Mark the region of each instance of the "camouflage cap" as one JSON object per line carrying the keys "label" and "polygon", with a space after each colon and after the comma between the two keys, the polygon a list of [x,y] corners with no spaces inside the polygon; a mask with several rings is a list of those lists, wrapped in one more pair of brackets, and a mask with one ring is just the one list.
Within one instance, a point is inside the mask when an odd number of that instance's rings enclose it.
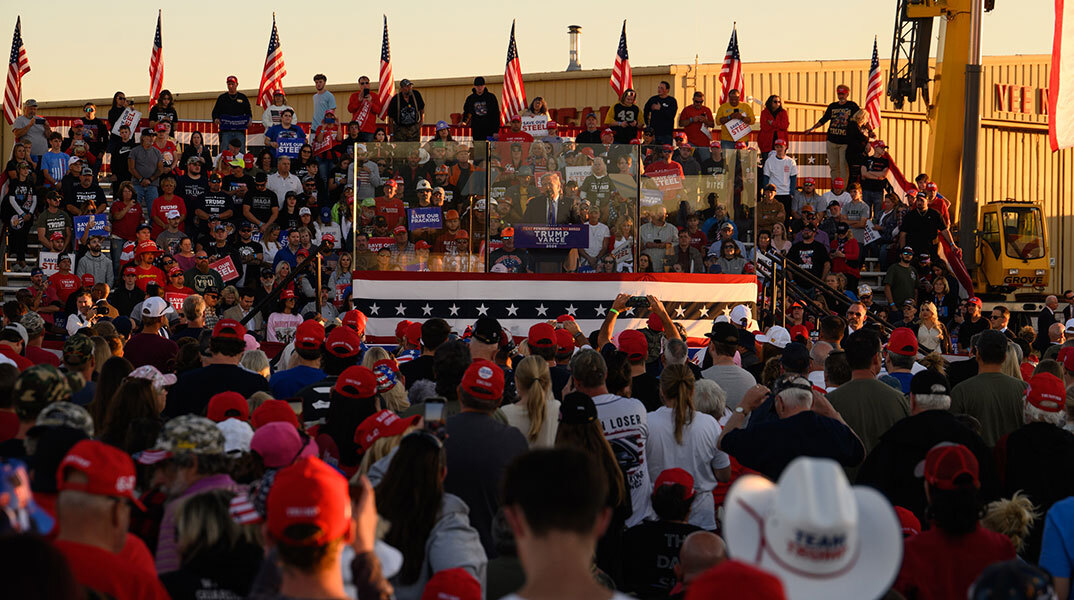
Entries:
{"label": "camouflage cap", "polygon": [[65,364],[72,366],[85,365],[93,355],[95,348],[94,344],[90,337],[82,334],[76,334],[68,338],[64,344],[63,349],[63,360]]}
{"label": "camouflage cap", "polygon": [[17,414],[22,421],[33,421],[45,407],[51,403],[70,400],[73,392],[68,379],[61,371],[52,365],[45,364],[29,367],[21,373],[15,383],[13,390],[13,403]]}
{"label": "camouflage cap", "polygon": [[44,320],[39,313],[32,311],[26,313],[21,317],[20,322],[26,330],[29,337],[33,338],[41,334],[44,330],[45,324]]}
{"label": "camouflage cap", "polygon": [[89,438],[94,436],[94,424],[92,418],[86,409],[69,401],[59,401],[48,405],[38,414],[35,425],[28,433],[34,435],[37,428],[59,426],[76,429],[84,432]]}
{"label": "camouflage cap", "polygon": [[154,450],[166,452],[173,454],[190,453],[207,455],[224,454],[225,438],[223,434],[213,421],[205,417],[188,414],[174,418],[167,422],[157,439]]}

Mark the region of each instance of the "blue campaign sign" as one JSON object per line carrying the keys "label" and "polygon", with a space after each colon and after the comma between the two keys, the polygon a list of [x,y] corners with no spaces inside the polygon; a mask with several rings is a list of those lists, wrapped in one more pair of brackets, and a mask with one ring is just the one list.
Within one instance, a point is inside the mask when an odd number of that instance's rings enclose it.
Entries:
{"label": "blue campaign sign", "polygon": [[218,118],[220,122],[219,130],[224,131],[245,131],[249,125],[250,119],[247,115],[219,115]]}
{"label": "blue campaign sign", "polygon": [[515,228],[515,246],[521,248],[557,249],[583,248],[589,245],[588,226],[582,225],[520,225]]}
{"label": "blue campaign sign", "polygon": [[301,137],[296,138],[278,138],[277,141],[279,145],[277,149],[277,157],[288,157],[293,159],[297,157],[301,148],[306,142],[305,138]]}
{"label": "blue campaign sign", "polygon": [[442,228],[442,213],[440,207],[426,207],[418,208],[408,209],[408,217],[409,229],[412,231],[419,229],[438,229]]}
{"label": "blue campaign sign", "polygon": [[74,235],[76,239],[80,239],[89,224],[92,217],[93,223],[90,229],[90,235],[94,235],[107,237],[109,234],[106,228],[108,224],[108,217],[105,213],[104,214],[90,215],[74,216],[73,220],[75,231]]}

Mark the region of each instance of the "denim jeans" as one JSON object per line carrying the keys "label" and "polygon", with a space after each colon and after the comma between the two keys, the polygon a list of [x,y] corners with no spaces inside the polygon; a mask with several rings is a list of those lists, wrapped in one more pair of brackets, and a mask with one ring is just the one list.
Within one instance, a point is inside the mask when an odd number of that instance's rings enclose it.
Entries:
{"label": "denim jeans", "polygon": [[154,185],[143,186],[139,183],[136,183],[132,181],[137,200],[143,206],[144,214],[148,215],[151,214],[152,202],[158,197],[159,193],[158,188]]}

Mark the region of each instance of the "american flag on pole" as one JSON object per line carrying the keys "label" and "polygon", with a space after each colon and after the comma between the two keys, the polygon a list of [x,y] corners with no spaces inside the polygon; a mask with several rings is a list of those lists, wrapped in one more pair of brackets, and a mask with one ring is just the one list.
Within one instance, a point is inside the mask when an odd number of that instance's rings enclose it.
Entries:
{"label": "american flag on pole", "polygon": [[150,82],[149,97],[151,102],[155,102],[163,87],[164,66],[163,62],[162,49],[161,13],[158,9],[158,17],[151,55],[151,59],[149,68]]}
{"label": "american flag on pole", "polygon": [[276,24],[275,15],[273,12],[273,23],[262,77],[259,88],[258,103],[263,109],[271,105],[273,93],[277,90],[283,90],[282,81],[287,72],[285,67]]}
{"label": "american flag on pole", "polygon": [[384,19],[384,25],[379,77],[378,98],[381,108],[379,118],[383,119],[387,111],[389,102],[394,94],[394,81],[392,71],[387,20],[385,14]]}
{"label": "american flag on pole", "polygon": [[21,17],[18,17],[15,25],[4,99],[4,114],[8,124],[12,124],[17,117],[21,106],[21,77],[31,71],[21,34]]}
{"label": "american flag on pole", "polygon": [[1074,32],[1074,0],[1055,0],[1055,10],[1054,31],[1049,93],[1049,137],[1052,151],[1057,151],[1063,148],[1074,147]]}
{"label": "american flag on pole", "polygon": [[501,113],[501,123],[506,122],[526,108],[526,99],[520,64],[515,41],[515,24],[513,20],[506,60],[505,75],[503,85],[503,96],[504,104]]}
{"label": "american flag on pole", "polygon": [[633,88],[631,69],[628,56],[626,32],[625,29],[626,21],[624,19],[622,31],[617,51],[610,83],[617,96],[621,96],[625,90]]}
{"label": "american flag on pole", "polygon": [[744,81],[737,37],[737,26],[733,26],[733,29],[719,77],[722,86],[720,98],[720,104],[727,102],[729,91],[736,88],[742,96]]}
{"label": "american flag on pole", "polygon": [[874,45],[869,74],[868,87],[866,96],[865,109],[869,116],[874,131],[879,135],[880,130],[881,120],[880,103],[883,96],[883,87],[881,75],[877,44],[876,38],[874,36]]}

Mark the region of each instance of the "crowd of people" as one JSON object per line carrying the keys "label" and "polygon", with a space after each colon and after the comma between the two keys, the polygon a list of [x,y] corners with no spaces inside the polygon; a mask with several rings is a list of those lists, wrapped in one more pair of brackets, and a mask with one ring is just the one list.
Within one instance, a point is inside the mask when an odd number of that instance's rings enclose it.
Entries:
{"label": "crowd of people", "polygon": [[[816,127],[826,126],[833,188],[821,195],[787,155],[788,116],[775,95],[757,113],[734,92],[713,111],[700,93],[680,111],[665,82],[644,105],[628,89],[603,119],[591,113],[573,141],[550,119],[542,136],[522,128],[549,111],[540,97],[501,128],[499,102],[477,77],[462,114],[474,140],[455,140],[447,122],[423,143],[424,101],[406,79],[379,126],[380,107],[366,77],[348,101],[346,126],[320,74],[309,131],[300,128],[282,90],[263,114],[265,148],[245,148],[252,107],[231,76],[213,111],[222,147],[210,148],[198,132],[179,145],[172,94],[165,89],[149,113],[149,127],[111,129],[131,103],[117,92],[106,123],[89,103],[66,137],[53,132],[31,99],[18,122],[2,214],[11,252],[32,283],[3,306],[0,352],[0,539],[12,597],[501,599],[746,597],[767,599],[874,598],[1069,598],[1074,557],[1074,398],[1074,291],[1050,297],[1034,325],[1015,331],[1007,308],[964,297],[937,249],[939,235],[950,239],[945,200],[923,174],[911,199],[887,191],[887,154],[843,85]],[[398,322],[393,345],[373,345],[366,338],[367,317],[350,303],[353,270],[540,272],[666,272],[749,273],[762,257],[782,254],[808,274],[793,281],[806,295],[763,315],[742,304],[714,318],[701,355],[658,297],[616,296],[598,329],[586,332],[567,314],[534,324],[518,338],[488,315],[456,328],[440,318]],[[589,245],[531,246],[535,230],[581,225]],[[26,261],[30,234],[56,258],[53,274]],[[885,270],[882,301],[860,274],[867,255]],[[732,128],[757,122],[759,151],[732,137]],[[624,328],[618,317],[628,311],[646,327]]]}

